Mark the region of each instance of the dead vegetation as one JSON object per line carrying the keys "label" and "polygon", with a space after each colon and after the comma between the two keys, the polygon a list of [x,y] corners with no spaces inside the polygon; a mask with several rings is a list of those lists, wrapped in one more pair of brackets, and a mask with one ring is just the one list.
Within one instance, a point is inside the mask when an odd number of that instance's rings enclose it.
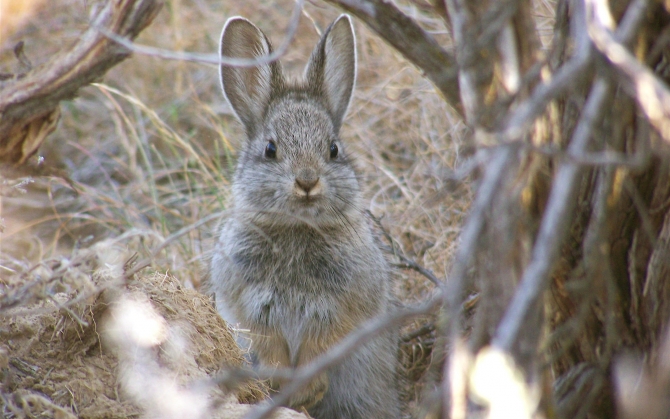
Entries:
{"label": "dead vegetation", "polygon": [[[401,345],[409,411],[423,417],[492,417],[508,408],[518,417],[662,417],[667,409],[667,292],[669,211],[667,53],[669,11],[665,4],[640,1],[488,1],[398,2],[331,0],[305,3],[295,38],[282,60],[291,71],[300,71],[320,29],[340,12],[332,4],[345,8],[360,19],[356,24],[360,72],[343,135],[356,152],[372,215],[379,220],[379,237],[398,269],[395,282],[397,298],[408,307]],[[0,336],[12,341],[0,351],[3,413],[96,416],[110,407],[91,408],[69,380],[77,373],[57,375],[88,357],[103,363],[93,374],[108,380],[96,390],[128,414],[162,414],[154,399],[134,390],[124,397],[110,391],[124,388],[123,374],[113,383],[114,362],[126,362],[128,377],[145,367],[149,381],[159,383],[171,371],[156,364],[191,365],[176,392],[217,369],[223,331],[205,300],[189,288],[198,288],[219,217],[225,215],[230,176],[242,130],[220,95],[215,66],[137,54],[60,106],[60,124],[34,155],[25,152],[26,165],[2,168],[0,208],[4,230],[0,239],[0,308],[10,324],[0,326]],[[120,246],[124,255],[136,254],[137,279],[116,289],[115,302],[128,293],[155,307],[160,332],[176,321],[179,336],[197,339],[213,354],[210,360],[169,358],[174,348],[139,359],[104,350],[92,328],[108,309],[87,255],[110,252]],[[166,0],[164,9],[136,42],[175,51],[214,53],[223,21],[234,14],[249,17],[276,41],[284,38],[293,1],[278,0],[261,4]],[[87,29],[90,13],[104,1],[59,0],[59,8],[38,7],[25,25],[0,25],[0,73],[21,74],[26,60],[39,67]],[[193,300],[207,313],[187,314]],[[159,333],[153,345],[174,345]],[[193,400],[193,406],[211,406],[211,400]],[[270,412],[267,404],[252,417]],[[313,371],[297,372],[305,380]],[[13,47],[24,41],[20,55]]]}
{"label": "dead vegetation", "polygon": [[3,413],[5,417],[134,417],[142,414],[155,417],[199,417],[214,405],[231,405],[238,402],[250,403],[265,398],[268,389],[254,381],[234,390],[214,387],[209,392],[192,386],[198,380],[205,381],[222,369],[241,366],[244,361],[229,329],[215,311],[208,297],[184,286],[174,277],[157,273],[134,276],[123,286],[124,274],[130,267],[125,261],[132,260],[126,250],[110,241],[102,241],[71,256],[42,260],[40,265],[4,284],[1,302],[3,317],[7,320],[0,331],[2,346],[2,389]]}
{"label": "dead vegetation", "polygon": [[[164,274],[139,275],[136,284],[168,322],[186,323],[206,332],[207,342],[190,342],[200,352],[222,330],[202,323],[214,321],[200,311],[188,319],[184,302],[166,304],[165,298],[180,287],[198,287],[219,217],[225,213],[229,177],[241,131],[219,90],[216,67],[136,55],[111,70],[100,82],[80,90],[74,100],[62,102],[59,125],[25,166],[3,169],[2,215],[5,228],[0,244],[0,295],[5,309],[20,310],[42,307],[48,314],[25,316],[12,311],[10,328],[0,327],[0,333],[16,342],[6,355],[14,366],[24,362],[39,368],[37,375],[26,375],[11,365],[5,372],[13,376],[11,386],[3,386],[4,411],[45,412],[60,408],[82,417],[105,416],[111,410],[120,417],[139,414],[137,400],[114,393],[122,387],[113,380],[118,358],[102,350],[94,325],[106,309],[88,272],[64,281],[62,266],[80,263],[90,247],[104,254],[110,237],[127,255],[137,252],[139,260],[151,260],[151,269]],[[357,24],[360,67],[357,88],[343,135],[355,149],[372,211],[397,240],[402,253],[444,276],[470,193],[463,174],[455,173],[464,126],[440,98],[430,83],[362,25]],[[231,15],[243,15],[258,22],[275,41],[283,39],[288,17],[292,2],[267,3],[267,7],[237,6],[205,1],[188,4],[176,0],[167,2],[150,27],[138,37],[138,42],[167,49],[215,53],[222,22]],[[41,7],[18,32],[3,40],[0,56],[0,72],[15,74],[23,69],[13,53],[14,44],[23,40],[25,56],[37,67],[76,41],[100,2],[61,1],[57,11]],[[328,5],[306,5],[296,37],[282,60],[292,72],[300,71],[321,28],[340,12]],[[413,379],[420,380],[429,362],[432,330],[409,338],[403,346]],[[430,295],[435,286],[414,271],[398,270],[397,295],[405,302],[421,301]],[[214,359],[225,360],[231,356],[210,349],[212,358],[194,370],[200,374],[215,371]],[[50,296],[68,297],[91,294],[74,306],[60,309]],[[50,404],[20,405],[21,396],[40,392]],[[172,234],[208,217],[211,221],[171,239]],[[425,325],[420,318],[407,327],[408,333]],[[411,388],[408,398],[415,401],[421,389]],[[96,378],[89,391],[76,386]],[[186,298],[196,298],[195,292],[180,288]],[[92,391],[105,395],[95,402],[89,397]],[[153,255],[155,249],[165,243],[164,249]]]}

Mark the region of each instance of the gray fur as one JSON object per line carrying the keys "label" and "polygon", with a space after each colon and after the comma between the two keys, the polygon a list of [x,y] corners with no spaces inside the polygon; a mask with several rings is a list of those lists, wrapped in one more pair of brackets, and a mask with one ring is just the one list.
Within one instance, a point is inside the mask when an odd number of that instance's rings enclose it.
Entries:
{"label": "gray fur", "polygon": [[[232,187],[233,203],[231,216],[224,224],[211,264],[210,283],[219,311],[228,322],[250,330],[251,350],[264,365],[301,366],[324,352],[368,319],[387,312],[390,304],[388,265],[374,240],[361,208],[359,181],[338,134],[353,91],[356,69],[355,41],[350,18],[343,14],[326,31],[312,54],[302,82],[292,85],[284,79],[279,62],[251,68],[221,67],[221,79],[224,93],[246,130],[248,138],[241,152]],[[394,333],[389,332],[374,339],[293,397],[289,405],[294,408],[304,407],[316,418],[396,418],[400,416],[396,377],[397,342]],[[242,18],[231,18],[224,27],[220,50],[223,55],[250,58],[270,53],[273,49],[266,36],[250,22]],[[271,139],[276,146],[276,158],[265,157],[265,149]],[[334,159],[330,158],[332,142],[340,150]],[[282,382],[273,382],[280,389]]]}

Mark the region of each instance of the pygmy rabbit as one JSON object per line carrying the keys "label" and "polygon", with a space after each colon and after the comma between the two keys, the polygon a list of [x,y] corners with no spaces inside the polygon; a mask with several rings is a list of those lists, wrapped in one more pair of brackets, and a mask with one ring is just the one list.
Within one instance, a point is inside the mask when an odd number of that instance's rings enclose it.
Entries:
{"label": "pygmy rabbit", "polygon": [[[231,215],[224,225],[212,259],[209,281],[219,312],[231,324],[250,330],[251,352],[262,365],[293,367],[309,363],[367,320],[386,312],[390,306],[388,265],[376,244],[362,209],[359,182],[346,147],[338,135],[352,95],[356,73],[355,39],[351,19],[344,14],[330,25],[315,48],[307,65],[303,81],[294,84],[286,79],[278,62],[243,68],[220,66],[223,93],[246,130],[247,139],[240,153],[233,181]],[[294,408],[304,407],[314,418],[398,418],[400,414],[396,377],[397,341],[392,331],[373,339],[293,396],[289,404]],[[221,36],[220,55],[228,57],[253,58],[268,56],[273,48],[264,33],[248,20],[235,16],[226,22]],[[280,389],[282,383],[276,379],[271,385]]]}

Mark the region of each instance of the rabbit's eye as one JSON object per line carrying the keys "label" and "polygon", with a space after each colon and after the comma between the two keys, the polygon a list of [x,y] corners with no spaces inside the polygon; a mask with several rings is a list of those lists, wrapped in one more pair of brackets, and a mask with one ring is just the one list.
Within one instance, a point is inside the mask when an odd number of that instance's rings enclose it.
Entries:
{"label": "rabbit's eye", "polygon": [[333,142],[330,147],[330,158],[333,159],[337,157],[339,151],[337,145]]}
{"label": "rabbit's eye", "polygon": [[266,146],[265,151],[265,156],[266,158],[275,159],[276,157],[276,153],[277,149],[276,144],[271,139]]}

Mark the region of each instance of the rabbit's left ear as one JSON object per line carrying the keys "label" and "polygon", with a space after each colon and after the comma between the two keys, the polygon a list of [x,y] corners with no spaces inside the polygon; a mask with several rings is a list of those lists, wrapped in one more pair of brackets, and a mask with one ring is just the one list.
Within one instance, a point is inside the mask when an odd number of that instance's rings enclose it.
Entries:
{"label": "rabbit's left ear", "polygon": [[336,19],[327,29],[313,51],[305,71],[307,83],[318,94],[323,95],[331,113],[335,127],[339,129],[348,107],[352,96],[357,71],[355,39],[351,18],[344,13]]}

